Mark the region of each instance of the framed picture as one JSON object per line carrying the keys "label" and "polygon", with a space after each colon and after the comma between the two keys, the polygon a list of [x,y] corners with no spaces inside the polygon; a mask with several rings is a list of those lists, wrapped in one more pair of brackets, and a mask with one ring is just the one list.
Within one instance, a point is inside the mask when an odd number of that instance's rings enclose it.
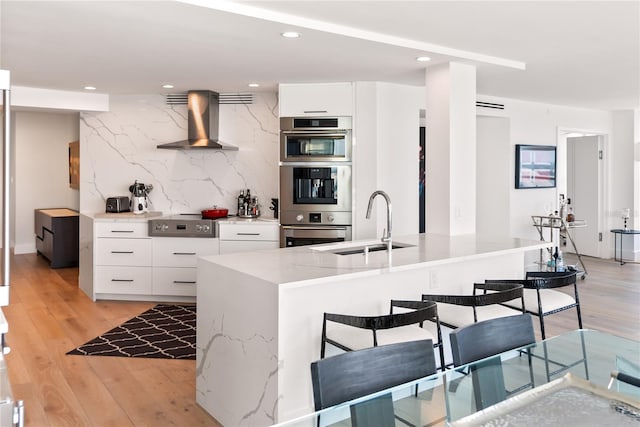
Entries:
{"label": "framed picture", "polygon": [[69,184],[70,188],[75,189],[79,189],[79,166],[80,156],[79,141],[73,141],[68,144],[69,174]]}
{"label": "framed picture", "polygon": [[516,145],[515,172],[515,189],[534,188],[551,188],[556,187],[556,146],[528,145]]}

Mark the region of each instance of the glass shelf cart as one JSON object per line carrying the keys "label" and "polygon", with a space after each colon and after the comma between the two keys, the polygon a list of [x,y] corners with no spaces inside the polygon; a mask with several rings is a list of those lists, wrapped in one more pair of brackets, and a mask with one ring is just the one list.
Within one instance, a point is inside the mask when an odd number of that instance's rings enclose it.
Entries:
{"label": "glass shelf cart", "polygon": [[[557,234],[558,241],[555,246],[559,246],[561,238],[569,240],[578,259],[578,264],[580,267],[581,279],[584,279],[588,273],[581,256],[569,231],[569,229],[587,227],[586,220],[578,220],[571,222],[566,222],[564,218],[552,215],[544,216],[532,215],[533,226],[537,229],[541,241],[548,241],[551,245],[546,249],[551,257],[554,244],[554,234]],[[543,253],[544,249],[540,249],[540,265],[543,266]],[[545,230],[548,230],[549,241],[545,239]]]}

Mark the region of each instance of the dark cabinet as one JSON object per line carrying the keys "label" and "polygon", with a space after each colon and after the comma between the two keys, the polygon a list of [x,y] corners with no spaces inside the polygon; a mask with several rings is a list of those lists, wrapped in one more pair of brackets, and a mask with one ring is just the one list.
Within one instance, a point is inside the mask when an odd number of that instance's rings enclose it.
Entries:
{"label": "dark cabinet", "polygon": [[49,260],[51,268],[69,267],[78,265],[79,244],[79,216],[77,211],[65,208],[55,208],[51,209],[35,209],[35,224],[36,246],[37,252]]}

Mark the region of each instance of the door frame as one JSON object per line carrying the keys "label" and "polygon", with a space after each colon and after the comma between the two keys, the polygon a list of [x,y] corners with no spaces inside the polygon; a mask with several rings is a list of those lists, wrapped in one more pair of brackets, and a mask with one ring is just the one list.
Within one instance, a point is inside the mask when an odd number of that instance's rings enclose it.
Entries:
{"label": "door frame", "polygon": [[602,153],[603,157],[600,170],[598,182],[598,190],[600,194],[597,213],[598,219],[597,230],[602,234],[602,240],[598,242],[598,246],[597,254],[599,258],[611,258],[612,254],[612,249],[609,236],[610,222],[610,218],[606,214],[610,203],[609,178],[609,133],[603,130],[578,128],[558,126],[556,139],[557,151],[557,164],[565,166],[557,169],[556,200],[559,200],[559,194],[567,195],[567,164],[568,158],[567,137],[583,136],[587,136],[591,135],[599,137],[599,149]]}

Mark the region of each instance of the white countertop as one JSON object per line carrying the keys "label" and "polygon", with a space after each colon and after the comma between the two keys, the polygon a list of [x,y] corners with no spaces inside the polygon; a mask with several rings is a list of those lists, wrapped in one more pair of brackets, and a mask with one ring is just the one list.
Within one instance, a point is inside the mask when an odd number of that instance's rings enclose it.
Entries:
{"label": "white countertop", "polygon": [[248,218],[232,216],[215,220],[219,223],[240,224],[265,223],[278,224],[279,221],[280,220],[266,217]]}
{"label": "white countertop", "polygon": [[[81,214],[101,222],[119,221],[134,222],[145,222],[150,219],[171,215],[172,214],[163,214],[163,212],[155,211],[142,214],[135,214],[131,212],[113,213],[106,213],[102,212],[96,213],[81,213]],[[278,219],[268,218],[270,217],[246,218],[230,216],[229,217],[216,219],[217,222],[223,222],[233,224],[262,224],[266,223],[275,224],[279,224]]]}
{"label": "white countertop", "polygon": [[392,250],[391,264],[386,251],[370,252],[366,261],[363,254],[341,255],[330,252],[331,250],[366,244],[378,244],[379,240],[356,241],[342,243],[278,249],[203,257],[201,260],[243,272],[274,284],[290,284],[299,283],[310,284],[324,281],[328,278],[353,275],[362,276],[382,274],[386,272],[418,268],[479,258],[546,248],[549,243],[515,238],[496,238],[473,235],[450,236],[430,234],[418,234],[420,235],[401,236],[393,239],[394,244],[406,244],[414,246]]}
{"label": "white countertop", "polygon": [[110,222],[114,221],[133,222],[145,222],[150,219],[159,217],[163,216],[163,213],[158,211],[154,211],[141,214],[135,214],[132,212],[110,213],[86,213],[82,212],[81,214],[91,218],[99,222]]}

